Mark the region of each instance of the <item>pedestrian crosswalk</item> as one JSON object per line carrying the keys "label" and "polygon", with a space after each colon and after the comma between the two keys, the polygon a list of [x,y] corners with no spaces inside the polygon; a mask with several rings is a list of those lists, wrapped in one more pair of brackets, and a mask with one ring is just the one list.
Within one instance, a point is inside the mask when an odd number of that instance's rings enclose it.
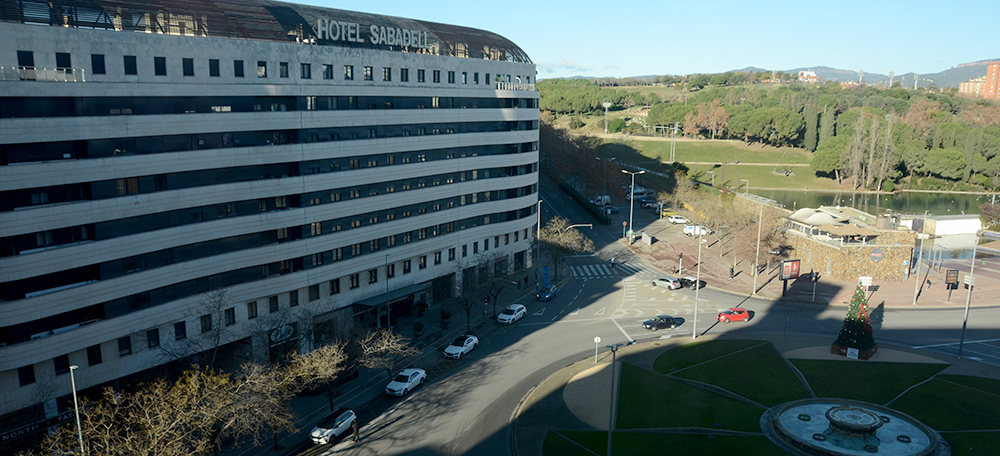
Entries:
{"label": "pedestrian crosswalk", "polygon": [[622,263],[615,264],[613,268],[610,263],[601,263],[597,264],[592,264],[571,266],[572,273],[574,278],[605,278],[620,277],[638,275],[644,275],[655,276],[659,274],[655,271],[638,265],[620,264]]}

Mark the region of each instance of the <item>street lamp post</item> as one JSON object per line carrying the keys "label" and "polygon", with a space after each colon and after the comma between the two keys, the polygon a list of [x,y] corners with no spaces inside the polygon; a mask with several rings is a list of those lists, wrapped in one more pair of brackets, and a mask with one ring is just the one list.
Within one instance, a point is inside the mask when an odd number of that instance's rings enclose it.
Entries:
{"label": "street lamp post", "polygon": [[386,301],[387,323],[387,328],[391,330],[391,310],[389,296],[389,263],[388,265],[389,254],[385,254],[385,262],[386,276],[385,280],[386,284]]}
{"label": "street lamp post", "polygon": [[614,391],[615,377],[616,354],[618,347],[625,345],[621,343],[617,343],[612,345],[607,345],[606,347],[611,349],[613,355],[611,379],[611,394],[609,408],[609,423],[608,438],[607,455],[611,456],[612,440],[612,434],[614,426],[615,395]]}
{"label": "street lamp post", "polygon": [[915,285],[913,303],[911,304],[915,305],[916,304],[919,287],[921,281],[919,271],[920,273],[920,263],[922,260],[922,256],[923,252],[922,248],[923,240],[929,238],[929,235],[921,233],[917,236],[919,243],[919,251],[917,262],[915,266],[916,267],[915,278]]}
{"label": "street lamp post", "polygon": [[977,235],[977,242],[973,249],[972,262],[969,276],[970,280],[965,308],[963,324],[958,354],[958,358],[961,359],[963,353],[965,332],[967,325],[972,291],[974,287],[974,272],[976,252],[979,239]]}
{"label": "street lamp post", "polygon": [[74,371],[79,367],[76,365],[72,365],[69,367],[71,376],[71,385],[73,393],[73,397],[75,414],[76,423],[78,431],[78,437],[81,450],[81,455],[85,455],[85,449],[82,434],[82,428],[80,423],[80,419],[76,388],[75,385],[75,380]]}
{"label": "street lamp post", "polygon": [[707,171],[705,172],[712,175],[711,183],[711,186],[714,187],[714,171]]}
{"label": "street lamp post", "polygon": [[693,332],[692,336],[695,340],[697,337],[697,326],[698,304],[699,291],[701,287],[700,275],[701,261],[701,246],[704,241],[702,238],[702,230],[699,230],[698,247],[698,260],[695,287],[696,292],[695,295],[695,311],[693,317]]}
{"label": "street lamp post", "polygon": [[756,258],[754,266],[754,283],[753,287],[752,294],[755,294],[757,289],[757,280],[759,273],[759,263],[760,241],[761,235],[762,217],[763,201],[761,201],[760,206],[760,210],[758,220],[758,231],[756,251]]}
{"label": "street lamp post", "polygon": [[608,132],[608,110],[612,105],[611,101],[608,99],[606,99],[602,101],[602,106],[604,107],[605,111],[605,133],[607,136]]}
{"label": "street lamp post", "polygon": [[[644,170],[636,172],[630,172],[623,169],[622,172],[631,175],[630,200],[629,232],[633,233],[634,237],[633,221],[634,207],[634,197],[635,175],[639,174],[643,174],[646,172]],[[631,246],[631,237],[629,243]]]}
{"label": "street lamp post", "polygon": [[749,192],[749,180],[747,179],[740,179],[741,183],[742,181],[746,181],[747,183],[745,194]]}

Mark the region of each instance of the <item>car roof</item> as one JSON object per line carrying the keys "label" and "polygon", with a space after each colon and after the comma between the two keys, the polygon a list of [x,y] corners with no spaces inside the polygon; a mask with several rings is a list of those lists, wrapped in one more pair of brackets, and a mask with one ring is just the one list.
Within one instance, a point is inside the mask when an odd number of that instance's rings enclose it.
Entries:
{"label": "car roof", "polygon": [[507,308],[511,309],[515,309],[519,308],[524,307],[524,306],[518,303],[514,303],[507,306]]}
{"label": "car roof", "polygon": [[746,311],[745,309],[737,308],[729,308],[729,310],[738,312],[741,311]]}
{"label": "car roof", "polygon": [[671,276],[662,276],[664,277],[660,277],[657,279],[655,280],[669,280],[673,281],[680,280],[676,278]]}
{"label": "car roof", "polygon": [[408,368],[399,372],[399,374],[404,374],[408,375],[416,372],[420,372],[424,370],[417,368]]}

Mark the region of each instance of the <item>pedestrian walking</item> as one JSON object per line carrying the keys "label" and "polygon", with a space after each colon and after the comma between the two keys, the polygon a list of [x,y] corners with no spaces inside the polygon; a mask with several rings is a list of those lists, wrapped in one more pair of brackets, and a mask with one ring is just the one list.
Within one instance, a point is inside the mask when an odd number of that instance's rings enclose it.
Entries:
{"label": "pedestrian walking", "polygon": [[734,276],[734,268],[732,267],[730,267],[729,274],[729,279],[732,279]]}
{"label": "pedestrian walking", "polygon": [[611,267],[613,269],[614,269],[616,264],[615,259],[615,257],[612,257],[610,261]]}
{"label": "pedestrian walking", "polygon": [[359,432],[357,425],[357,421],[355,419],[352,423],[353,438],[353,442],[358,442],[360,441]]}

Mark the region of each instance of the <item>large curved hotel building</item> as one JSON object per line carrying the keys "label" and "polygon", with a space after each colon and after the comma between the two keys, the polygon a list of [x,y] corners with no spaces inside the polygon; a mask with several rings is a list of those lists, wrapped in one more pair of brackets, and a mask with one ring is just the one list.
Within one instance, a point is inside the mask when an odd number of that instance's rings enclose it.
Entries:
{"label": "large curved hotel building", "polygon": [[308,350],[312,344],[349,335],[352,328],[377,327],[412,312],[417,302],[435,303],[479,283],[484,275],[510,273],[530,266],[537,205],[539,117],[534,65],[518,46],[495,33],[443,24],[263,0],[53,0],[25,0],[0,3],[0,218],[0,427],[4,444],[24,438],[62,419],[72,411],[70,365],[79,391],[132,382],[170,363],[200,361],[199,354],[217,345],[223,362],[266,361],[282,350]]}

